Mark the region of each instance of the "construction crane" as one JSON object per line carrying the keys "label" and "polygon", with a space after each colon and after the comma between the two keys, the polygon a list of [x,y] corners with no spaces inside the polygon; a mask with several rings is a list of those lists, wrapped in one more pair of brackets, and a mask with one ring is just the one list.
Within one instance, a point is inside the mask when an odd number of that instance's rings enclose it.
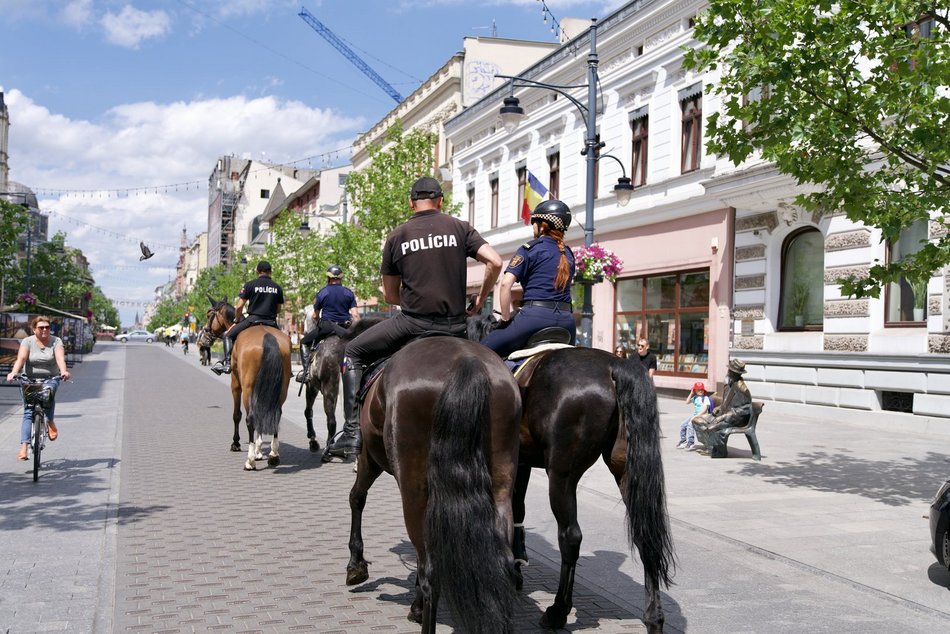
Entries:
{"label": "construction crane", "polygon": [[359,56],[325,25],[302,6],[298,15],[312,28],[338,50],[361,71],[371,79],[391,97],[395,100],[397,104],[403,102],[403,97],[387,82],[362,60]]}

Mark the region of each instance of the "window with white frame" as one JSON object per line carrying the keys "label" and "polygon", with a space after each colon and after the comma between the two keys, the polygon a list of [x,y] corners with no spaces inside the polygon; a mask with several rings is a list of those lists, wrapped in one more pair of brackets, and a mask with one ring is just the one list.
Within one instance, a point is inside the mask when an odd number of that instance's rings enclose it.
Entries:
{"label": "window with white frame", "polygon": [[788,235],[783,244],[781,266],[781,289],[778,326],[780,330],[821,330],[823,326],[824,290],[824,242],[822,232],[812,227],[807,227]]}
{"label": "window with white frame", "polygon": [[[905,326],[919,326],[925,324],[927,313],[927,282],[912,282],[901,276],[899,280],[888,284],[885,290],[886,315],[885,320],[886,325]],[[903,229],[897,241],[887,243],[887,262],[898,262],[916,253],[928,239],[928,221],[918,220]]]}
{"label": "window with white frame", "polygon": [[490,227],[494,228],[498,226],[499,203],[499,181],[497,173],[493,173],[489,178],[490,196],[490,208],[491,212],[490,217]]}
{"label": "window with white frame", "polygon": [[644,107],[642,114],[633,114],[630,123],[632,133],[631,172],[631,183],[634,188],[642,186],[646,184],[647,163],[648,157],[649,119]]}
{"label": "window with white frame", "polygon": [[681,111],[681,173],[686,173],[697,170],[700,164],[701,153],[702,121],[702,84],[698,83],[679,92]]}

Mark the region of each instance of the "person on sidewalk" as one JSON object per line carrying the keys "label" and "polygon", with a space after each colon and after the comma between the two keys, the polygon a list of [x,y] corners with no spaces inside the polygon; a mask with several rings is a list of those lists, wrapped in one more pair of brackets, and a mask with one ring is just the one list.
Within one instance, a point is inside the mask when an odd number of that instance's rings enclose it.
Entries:
{"label": "person on sidewalk", "polygon": [[[361,442],[357,396],[363,371],[367,364],[392,354],[415,337],[429,331],[440,331],[450,335],[464,337],[466,333],[466,318],[480,311],[500,272],[502,261],[499,255],[469,223],[442,213],[443,193],[439,182],[429,176],[415,181],[409,193],[409,202],[413,215],[389,234],[383,248],[381,270],[384,299],[387,303],[400,305],[402,310],[394,316],[371,327],[349,342],[345,347],[343,382],[344,426],[339,438],[324,452],[324,461],[333,456],[348,459],[360,452]],[[466,310],[467,258],[473,258],[485,265],[484,275],[479,294]]]}
{"label": "person on sidewalk", "polygon": [[352,323],[360,320],[355,295],[351,289],[342,285],[343,270],[339,265],[331,265],[327,270],[327,284],[316,294],[313,307],[316,324],[303,338],[300,343],[300,357],[302,368],[295,378],[297,382],[306,384],[310,362],[310,350],[314,349],[319,342],[332,335],[343,336]]}
{"label": "person on sidewalk", "polygon": [[[55,393],[62,380],[68,380],[71,375],[66,365],[64,344],[60,338],[51,335],[51,319],[44,315],[38,315],[31,320],[30,329],[35,333],[21,340],[16,359],[6,380],[11,383],[23,368],[29,378],[45,378],[44,385],[51,389],[51,397],[46,412],[49,439],[54,442],[58,436],[58,431],[54,421],[55,403]],[[18,460],[24,461],[28,459],[28,450],[32,428],[32,408],[24,405],[21,427],[21,446],[17,456]]]}
{"label": "person on sidewalk", "polygon": [[[534,239],[522,245],[511,259],[503,275],[499,290],[499,306],[502,322],[480,342],[504,358],[525,345],[532,335],[547,327],[559,327],[569,331],[572,346],[577,335],[573,315],[570,289],[575,269],[574,255],[569,246],[564,244],[564,233],[572,222],[570,208],[560,200],[546,200],[537,205],[530,216]],[[511,290],[515,282],[519,282],[523,290],[522,309],[511,318]]]}
{"label": "person on sidewalk", "polygon": [[[277,327],[276,319],[284,302],[283,292],[280,286],[271,279],[272,267],[267,261],[262,260],[257,265],[256,270],[259,277],[246,283],[239,294],[239,298],[235,307],[235,322],[222,337],[224,348],[224,358],[216,363],[211,369],[217,375],[231,372],[230,363],[233,345],[241,331],[256,324],[262,324]],[[241,320],[242,310],[247,307],[247,316]]]}
{"label": "person on sidewalk", "polygon": [[654,379],[654,375],[657,369],[657,357],[650,351],[648,339],[644,338],[640,338],[637,343],[637,359],[642,363],[644,368],[647,372],[649,378],[652,384]]}
{"label": "person on sidewalk", "polygon": [[693,405],[693,415],[682,422],[680,426],[679,435],[679,442],[676,447],[678,449],[685,449],[688,451],[693,451],[695,442],[695,430],[692,423],[693,418],[700,416],[713,409],[713,403],[705,388],[704,383],[697,381],[693,386],[685,401]]}

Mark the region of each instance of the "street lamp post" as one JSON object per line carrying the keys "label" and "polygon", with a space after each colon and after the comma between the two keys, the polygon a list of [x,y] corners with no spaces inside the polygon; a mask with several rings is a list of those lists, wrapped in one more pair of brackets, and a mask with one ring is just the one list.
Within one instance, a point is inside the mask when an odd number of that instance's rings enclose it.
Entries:
{"label": "street lamp post", "polygon": [[[590,48],[587,60],[587,83],[580,85],[557,85],[540,82],[518,76],[496,75],[497,77],[509,80],[510,91],[499,113],[506,132],[513,132],[525,115],[518,98],[514,97],[514,87],[536,87],[551,90],[562,95],[578,108],[585,122],[586,128],[585,146],[581,153],[585,156],[586,173],[585,221],[584,226],[585,246],[590,247],[594,241],[594,190],[596,163],[601,157],[599,151],[603,144],[598,142],[596,133],[597,95],[598,76],[597,71],[599,61],[596,47],[597,19],[592,18],[590,30]],[[580,280],[583,287],[583,298],[580,345],[592,348],[592,321],[593,317],[592,294],[593,280]],[[616,160],[620,163],[623,175],[613,189],[621,206],[628,203],[633,188],[620,160],[610,155],[602,155]],[[587,88],[587,101],[586,105],[566,91]]]}

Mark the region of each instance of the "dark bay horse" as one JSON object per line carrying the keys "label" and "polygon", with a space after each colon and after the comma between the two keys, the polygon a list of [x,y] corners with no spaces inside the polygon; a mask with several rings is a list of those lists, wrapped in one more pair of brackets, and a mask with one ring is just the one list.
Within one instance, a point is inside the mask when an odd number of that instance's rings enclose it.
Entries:
{"label": "dark bay horse", "polygon": [[489,349],[465,339],[441,336],[416,339],[397,352],[368,392],[360,416],[363,442],[354,486],[350,492],[351,524],[347,585],[361,583],[369,577],[363,553],[362,516],[370,486],[384,471],[393,475],[399,486],[408,536],[416,550],[418,562],[415,597],[408,618],[421,623],[423,633],[434,634],[439,597],[446,599],[462,632],[492,634],[511,632],[516,572],[510,545],[512,533],[511,496],[515,478],[521,401],[517,384],[502,361]]}
{"label": "dark bay horse", "polygon": [[[673,550],[666,505],[664,475],[660,447],[660,425],[655,391],[641,365],[633,360],[620,359],[606,351],[582,348],[564,348],[544,352],[528,360],[517,375],[523,401],[518,474],[513,501],[514,520],[519,525],[525,517],[524,501],[532,468],[544,468],[548,475],[550,504],[557,522],[561,567],[559,585],[555,600],[542,617],[542,626],[562,629],[573,606],[573,588],[582,535],[577,516],[577,485],[582,476],[600,457],[614,476],[626,508],[626,530],[631,546],[636,547],[644,567],[647,604],[643,619],[650,633],[662,632],[664,620],[659,589],[670,584],[673,564]],[[474,317],[482,323],[470,324],[469,337],[482,336],[485,317]],[[514,547],[516,557],[524,557],[523,530],[518,530]]]}
{"label": "dark bay horse", "polygon": [[[231,451],[240,451],[239,423],[242,417],[242,404],[246,417],[246,424],[249,436],[248,454],[244,470],[256,470],[255,461],[262,459],[261,448],[263,434],[273,435],[267,463],[272,466],[279,464],[278,433],[283,404],[286,399],[291,372],[289,336],[277,328],[261,325],[255,325],[244,330],[233,345],[232,356],[231,389],[233,400],[233,414],[234,432]],[[208,321],[199,338],[199,345],[210,346],[213,339],[221,337],[234,321],[234,308],[223,299],[217,302],[209,296],[212,305],[208,312]]]}
{"label": "dark bay horse", "polygon": [[305,416],[310,450],[315,452],[320,450],[313,424],[313,404],[318,393],[322,396],[324,411],[327,423],[327,440],[328,446],[337,431],[336,408],[340,386],[342,365],[346,343],[373,325],[386,318],[373,316],[361,319],[352,324],[344,337],[332,335],[321,341],[311,353],[311,361],[307,377],[304,416]]}

